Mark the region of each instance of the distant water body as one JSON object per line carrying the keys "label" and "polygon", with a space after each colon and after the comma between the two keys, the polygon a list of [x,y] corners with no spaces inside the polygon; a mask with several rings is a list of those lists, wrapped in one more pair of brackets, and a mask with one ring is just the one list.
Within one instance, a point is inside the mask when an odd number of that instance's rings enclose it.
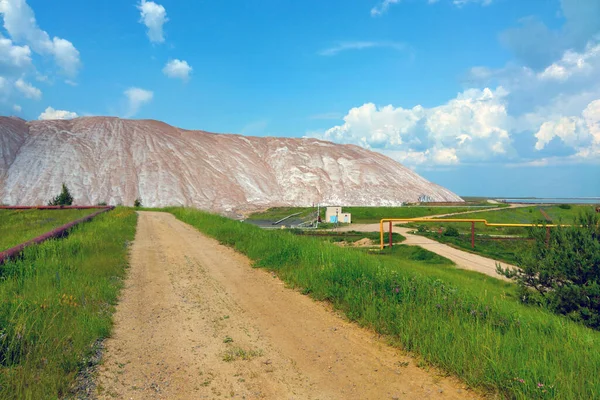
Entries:
{"label": "distant water body", "polygon": [[502,198],[496,200],[503,201],[509,203],[520,203],[543,204],[600,204],[600,197],[589,197],[587,198]]}

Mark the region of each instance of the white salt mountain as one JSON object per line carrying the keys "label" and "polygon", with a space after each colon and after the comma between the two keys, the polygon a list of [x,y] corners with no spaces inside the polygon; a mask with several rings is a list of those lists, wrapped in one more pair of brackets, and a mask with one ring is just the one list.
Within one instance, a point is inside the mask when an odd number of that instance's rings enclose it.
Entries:
{"label": "white salt mountain", "polygon": [[391,206],[417,201],[419,196],[426,195],[433,201],[462,201],[456,194],[425,179],[388,157],[353,145],[340,145],[314,139],[248,137],[179,129],[158,121],[146,120],[126,120],[109,117],[90,117],[64,121],[59,120],[27,122],[13,117],[0,117],[0,204],[41,205],[59,193],[63,182],[67,185],[77,205],[92,205],[100,203],[131,205],[139,197],[145,206],[158,207],[170,205],[184,205],[224,213],[270,206],[306,206],[318,203],[332,205]]}

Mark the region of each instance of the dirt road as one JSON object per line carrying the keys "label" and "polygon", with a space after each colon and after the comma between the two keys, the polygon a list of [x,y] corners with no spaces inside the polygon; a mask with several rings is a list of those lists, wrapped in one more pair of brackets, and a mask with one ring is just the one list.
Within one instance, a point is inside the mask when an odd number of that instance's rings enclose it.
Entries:
{"label": "dirt road", "polygon": [[[419,246],[425,249],[452,260],[459,268],[475,271],[503,280],[509,280],[496,272],[496,264],[498,261],[454,248],[423,236],[410,234],[414,229],[393,226],[393,232],[399,233],[407,238],[402,244]],[[380,232],[380,224],[353,224],[348,226],[338,228],[338,231]],[[500,262],[503,267],[510,267],[515,268],[512,265]],[[384,227],[387,238],[388,227]]]}
{"label": "dirt road", "polygon": [[265,399],[450,399],[478,397],[456,380],[438,375],[434,369],[424,370],[417,367],[415,360],[388,346],[374,334],[345,321],[326,306],[284,286],[280,280],[263,270],[253,269],[245,257],[207,237],[166,213],[140,212],[138,228],[131,252],[131,269],[116,312],[113,336],[107,341],[103,364],[99,369],[98,386],[99,397],[109,399],[210,399],[214,398]]}

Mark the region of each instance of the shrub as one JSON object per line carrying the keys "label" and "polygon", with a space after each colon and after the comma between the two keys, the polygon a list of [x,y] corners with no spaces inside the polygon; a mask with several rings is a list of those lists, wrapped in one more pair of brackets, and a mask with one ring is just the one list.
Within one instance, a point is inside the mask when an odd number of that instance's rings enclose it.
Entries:
{"label": "shrub", "polygon": [[138,208],[142,207],[142,203],[141,199],[137,198],[134,202],[134,207]]}
{"label": "shrub", "polygon": [[560,204],[558,207],[562,209],[568,210],[572,208],[573,207],[569,204]]}
{"label": "shrub", "polygon": [[65,184],[63,182],[62,186],[62,190],[60,194],[52,199],[48,204],[50,206],[63,206],[67,205],[68,206],[72,205],[73,201],[73,198]]}
{"label": "shrub", "polygon": [[536,242],[531,252],[522,256],[517,269],[513,269],[497,267],[498,272],[516,281],[521,290],[521,298],[523,302],[542,304],[556,313],[565,315],[594,329],[600,329],[600,229],[598,225],[600,218],[591,211],[578,218],[573,226],[552,228],[548,237],[545,228],[533,228],[531,234]]}
{"label": "shrub", "polygon": [[459,232],[458,231],[455,227],[451,226],[449,226],[442,235],[452,237],[457,237],[459,236]]}

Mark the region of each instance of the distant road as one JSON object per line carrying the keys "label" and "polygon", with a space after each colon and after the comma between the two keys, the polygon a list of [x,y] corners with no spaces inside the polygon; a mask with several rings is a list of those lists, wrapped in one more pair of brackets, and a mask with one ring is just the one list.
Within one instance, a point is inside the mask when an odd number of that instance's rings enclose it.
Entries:
{"label": "distant road", "polygon": [[[414,229],[393,226],[393,232],[401,234],[407,238],[402,244],[418,246],[451,260],[461,269],[476,271],[501,280],[509,280],[505,277],[496,273],[496,264],[501,263],[503,267],[515,267],[509,264],[457,249],[447,245],[419,235],[415,235],[408,233]],[[338,231],[380,232],[380,223],[375,224],[353,224],[338,228]],[[435,215],[423,217],[424,218],[432,218],[453,216],[483,211],[496,211],[508,209],[507,207],[484,210],[470,211],[454,213],[443,215]],[[531,207],[535,205],[529,204],[511,204],[509,208]],[[387,233],[388,226],[384,227]]]}

